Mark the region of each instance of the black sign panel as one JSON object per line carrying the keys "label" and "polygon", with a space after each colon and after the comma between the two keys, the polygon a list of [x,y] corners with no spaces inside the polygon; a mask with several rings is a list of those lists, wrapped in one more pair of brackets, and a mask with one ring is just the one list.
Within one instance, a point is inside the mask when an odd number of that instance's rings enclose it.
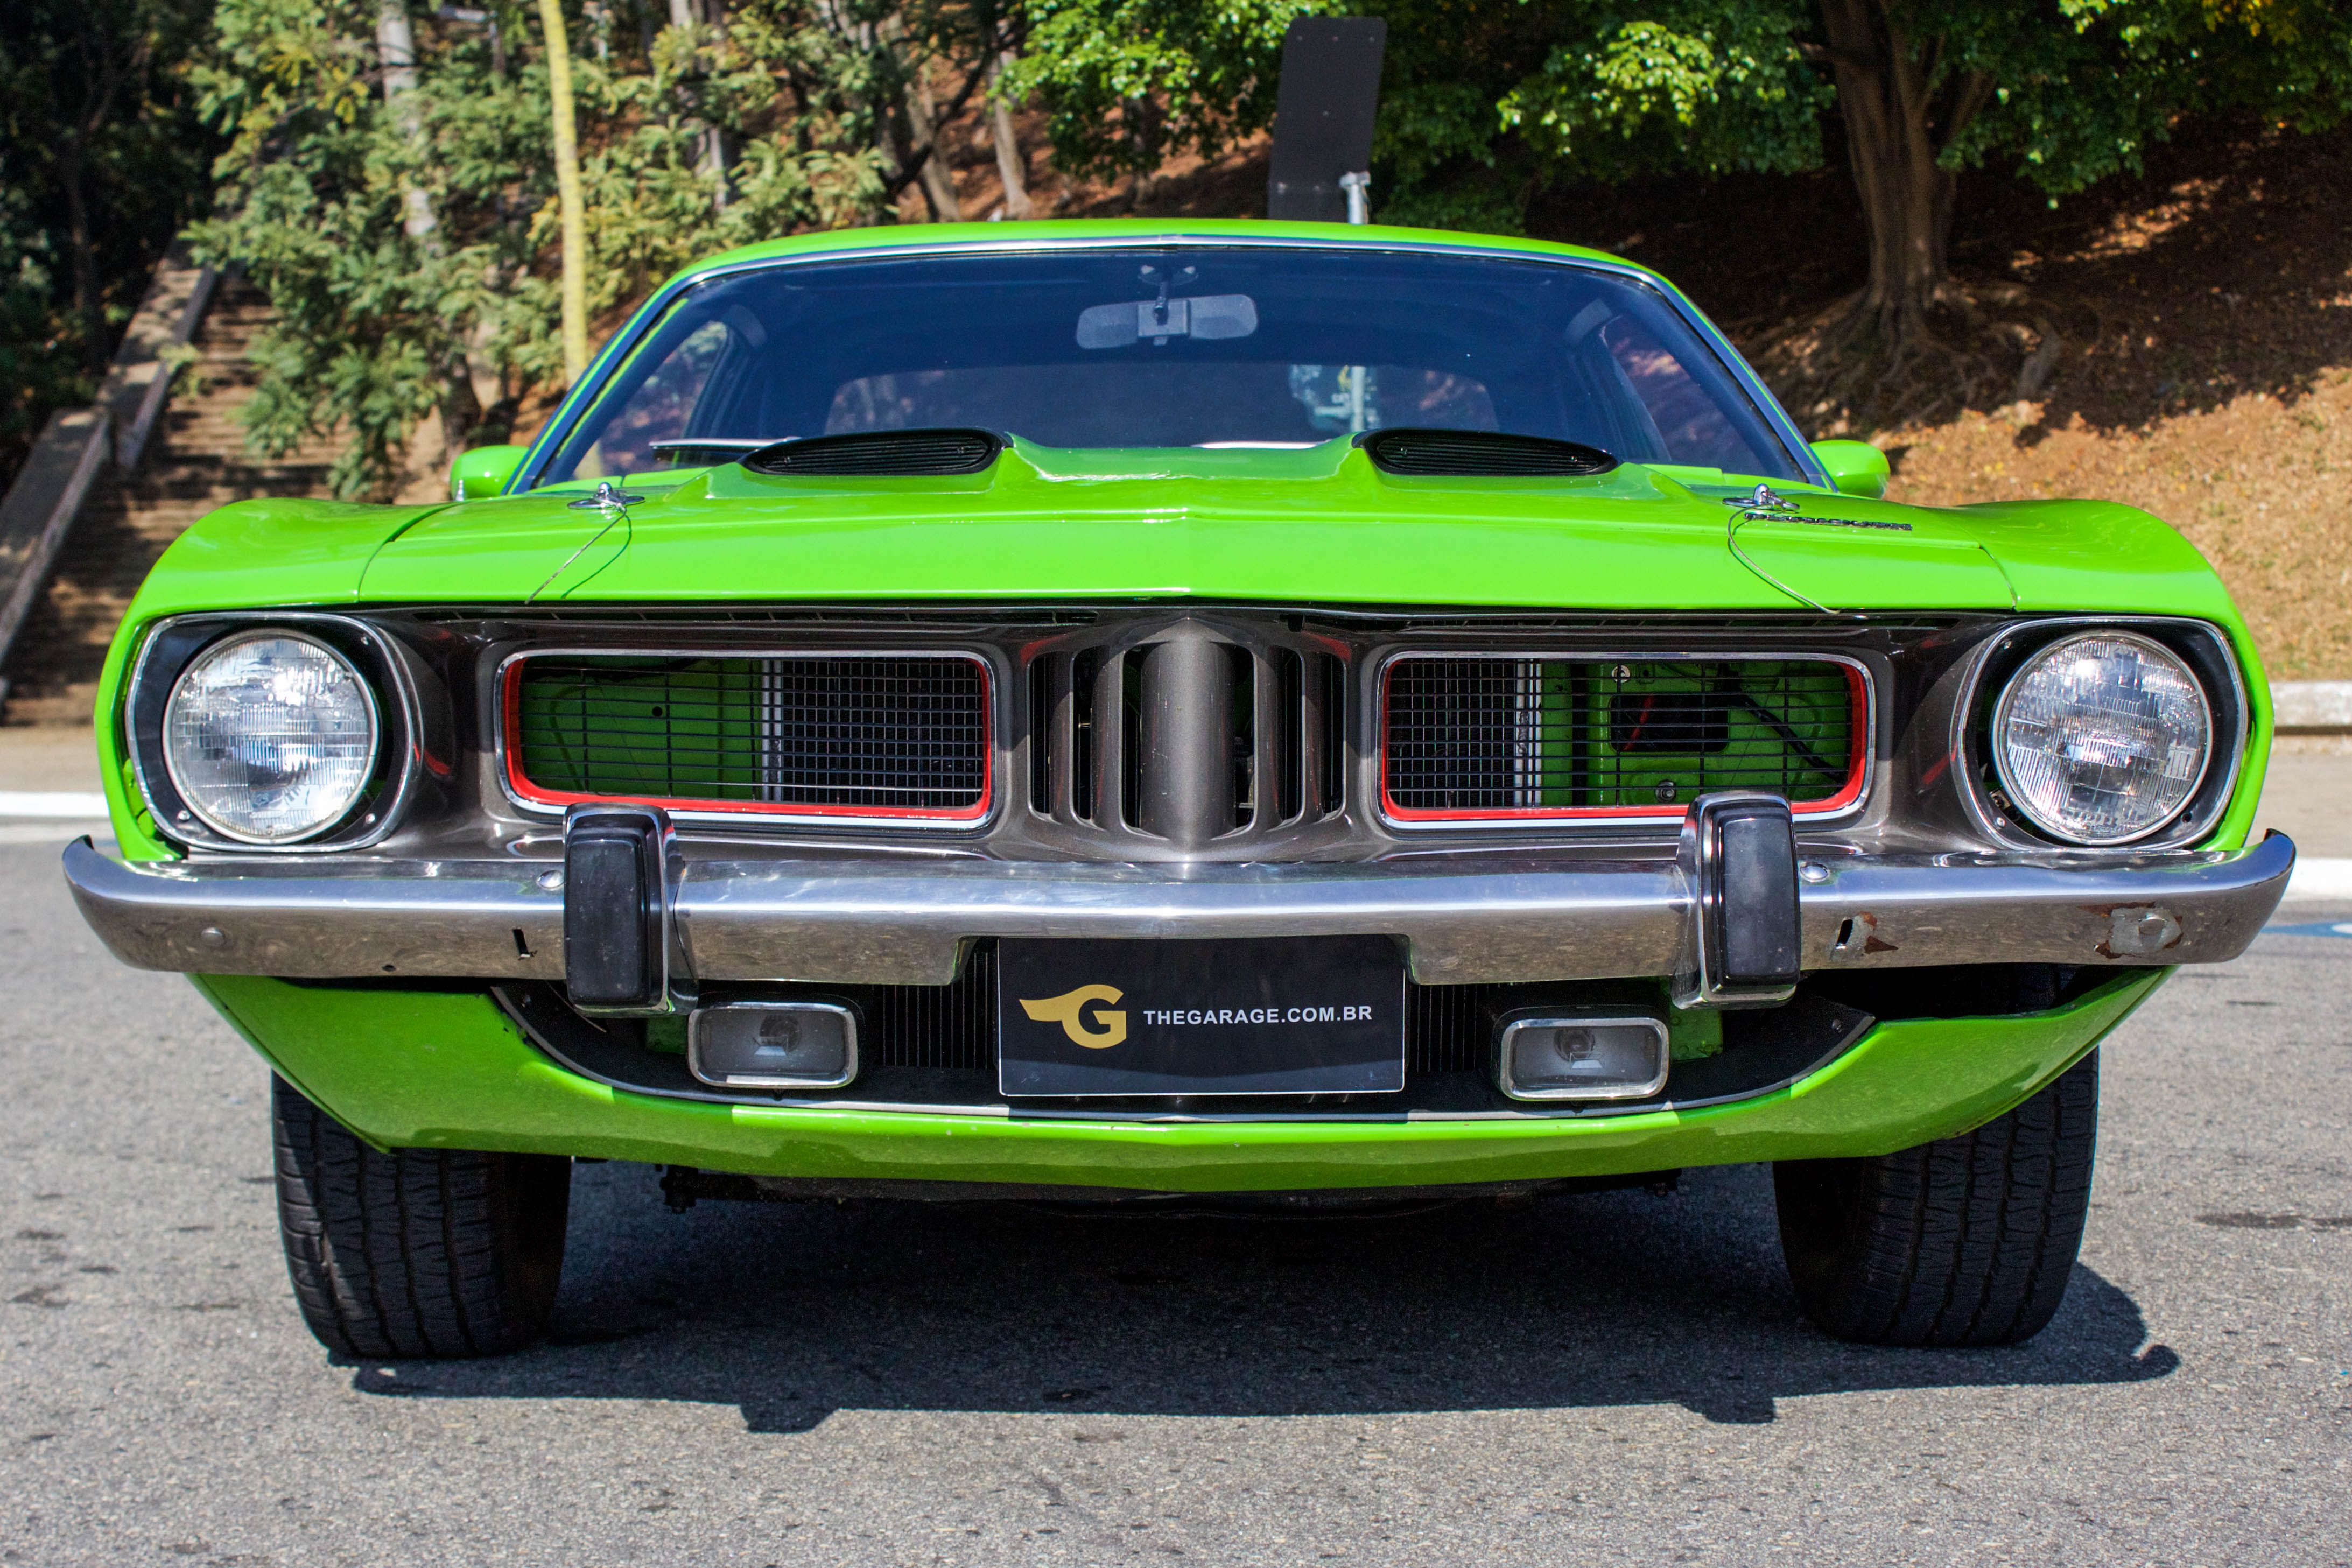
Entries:
{"label": "black sign panel", "polygon": [[1405,976],[1399,945],[1387,937],[1329,936],[1255,940],[1003,940],[999,949],[999,1059],[1001,1092],[1013,1096],[1208,1095],[1396,1092],[1403,1087]]}
{"label": "black sign panel", "polygon": [[1300,16],[1290,21],[1286,32],[1269,164],[1268,218],[1341,222],[1347,218],[1347,198],[1339,182],[1344,173],[1369,172],[1387,26],[1381,17]]}

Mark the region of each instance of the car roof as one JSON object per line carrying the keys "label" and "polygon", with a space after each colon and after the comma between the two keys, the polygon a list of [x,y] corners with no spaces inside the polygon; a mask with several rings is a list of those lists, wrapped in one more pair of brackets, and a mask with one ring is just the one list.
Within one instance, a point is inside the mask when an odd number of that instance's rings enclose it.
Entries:
{"label": "car roof", "polygon": [[768,261],[830,255],[844,256],[960,249],[985,250],[1056,244],[1166,245],[1276,242],[1329,248],[1441,247],[1453,250],[1601,262],[1658,277],[1653,270],[1597,249],[1517,236],[1386,225],[1346,225],[1326,223],[1226,219],[1166,219],[1142,218],[875,225],[803,234],[722,252],[686,268],[669,282],[673,285],[706,274]]}

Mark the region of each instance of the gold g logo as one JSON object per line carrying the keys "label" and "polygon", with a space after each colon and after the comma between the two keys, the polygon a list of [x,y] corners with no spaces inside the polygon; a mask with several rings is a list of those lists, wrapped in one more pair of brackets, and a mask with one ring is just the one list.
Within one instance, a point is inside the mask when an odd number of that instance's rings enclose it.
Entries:
{"label": "gold g logo", "polygon": [[1021,998],[1021,1005],[1032,1021],[1059,1022],[1071,1041],[1084,1048],[1097,1050],[1116,1046],[1127,1039],[1127,1014],[1123,1011],[1099,1010],[1091,1020],[1101,1027],[1091,1027],[1081,1010],[1089,1006],[1118,1002],[1123,994],[1118,988],[1105,985],[1084,986],[1058,997],[1037,1000]]}

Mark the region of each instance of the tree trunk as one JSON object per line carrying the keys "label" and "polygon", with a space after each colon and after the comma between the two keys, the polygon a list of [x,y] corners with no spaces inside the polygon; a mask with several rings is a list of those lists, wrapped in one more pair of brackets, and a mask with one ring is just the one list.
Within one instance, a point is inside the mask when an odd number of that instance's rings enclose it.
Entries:
{"label": "tree trunk", "polygon": [[68,207],[68,244],[73,279],[75,311],[80,321],[85,361],[93,375],[104,376],[111,357],[96,252],[97,239],[89,208],[90,152],[111,118],[111,106],[125,82],[144,73],[151,43],[142,36],[122,56],[114,52],[107,26],[95,12],[83,15],[77,39],[83,98],[79,112],[66,128],[57,151],[59,184]]}
{"label": "tree trunk", "polygon": [[1025,158],[1020,146],[1009,102],[993,91],[1009,57],[1000,54],[991,64],[989,75],[991,89],[990,104],[992,141],[1003,189],[1003,216],[1014,220],[1028,219],[1034,212],[1026,186]]}
{"label": "tree trunk", "polygon": [[585,289],[585,247],[584,217],[567,33],[561,0],[541,0],[541,19],[549,61],[554,156],[559,193],[561,329],[567,385],[577,382],[588,364]]}
{"label": "tree trunk", "polygon": [[[380,0],[377,38],[385,102],[397,131],[421,164],[431,156],[416,90],[419,82],[414,32],[404,0]],[[446,455],[453,456],[467,445],[482,413],[464,348],[452,349],[441,369],[442,391],[437,402]],[[412,179],[403,189],[404,231],[428,258],[440,254],[438,217],[428,192]]]}
{"label": "tree trunk", "polygon": [[[724,213],[729,198],[726,178],[727,159],[721,132],[716,126],[701,122],[697,132],[698,146],[698,172],[712,183],[714,210]],[[698,16],[695,0],[668,0],[668,13],[672,27],[688,28],[700,22],[712,26],[719,26],[718,16]],[[699,94],[689,88],[683,93],[689,110],[699,110]]]}
{"label": "tree trunk", "polygon": [[68,246],[73,281],[74,309],[81,326],[83,361],[93,376],[105,375],[110,357],[104,320],[102,289],[97,268],[94,235],[89,213],[84,140],[78,128],[68,129],[56,151],[58,180],[68,210]]}
{"label": "tree trunk", "polygon": [[[404,0],[383,0],[378,11],[377,39],[385,103],[403,139],[421,154],[424,133],[420,105],[415,100],[417,75],[414,33]],[[425,240],[438,225],[427,192],[412,181],[404,189],[404,231],[413,239]]]}
{"label": "tree trunk", "polygon": [[948,163],[939,141],[940,123],[929,81],[929,63],[919,61],[909,74],[907,109],[916,146],[925,150],[919,172],[919,182],[935,221],[960,222],[963,216]]}
{"label": "tree trunk", "polygon": [[1941,39],[1917,39],[1899,27],[1885,0],[1820,0],[1822,23],[1868,242],[1869,279],[1855,307],[1858,322],[1874,330],[1881,353],[1896,352],[1926,333],[1932,310],[1954,298],[1948,260],[1956,179],[1938,161],[1990,96],[1994,83],[1979,72],[1938,73]]}

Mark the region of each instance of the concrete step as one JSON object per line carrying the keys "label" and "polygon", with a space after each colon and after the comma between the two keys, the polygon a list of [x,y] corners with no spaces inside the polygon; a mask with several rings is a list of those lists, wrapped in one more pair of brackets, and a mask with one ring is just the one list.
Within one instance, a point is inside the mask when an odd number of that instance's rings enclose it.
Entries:
{"label": "concrete step", "polygon": [[136,475],[103,478],[80,514],[45,592],[36,601],[5,670],[11,685],[5,716],[7,724],[88,724],[105,650],[134,592],[164,550],[192,524],[220,505],[252,497],[325,497],[329,466],[341,449],[334,438],[313,441],[281,457],[263,457],[246,448],[246,429],[236,416],[259,379],[246,357],[255,336],[273,319],[268,302],[251,284],[225,280],[194,343],[199,356],[183,373]]}

